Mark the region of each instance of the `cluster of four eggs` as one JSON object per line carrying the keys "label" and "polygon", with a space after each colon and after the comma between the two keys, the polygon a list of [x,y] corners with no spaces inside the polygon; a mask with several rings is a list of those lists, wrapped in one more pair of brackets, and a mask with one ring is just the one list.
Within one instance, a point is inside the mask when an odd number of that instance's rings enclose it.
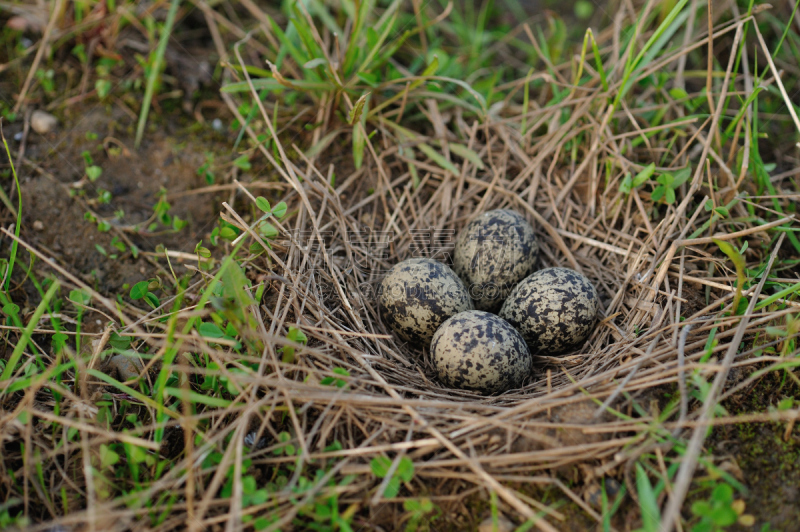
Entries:
{"label": "cluster of four eggs", "polygon": [[564,268],[535,269],[538,247],[532,226],[519,214],[509,210],[494,210],[479,215],[466,226],[456,241],[452,269],[441,262],[424,258],[409,259],[394,266],[382,281],[379,299],[381,317],[399,338],[417,347],[430,345],[432,361],[442,382],[448,386],[488,393],[496,393],[521,386],[532,369],[532,354],[556,355],[580,346],[590,335],[596,319],[598,303],[597,293],[588,279],[576,271]]}

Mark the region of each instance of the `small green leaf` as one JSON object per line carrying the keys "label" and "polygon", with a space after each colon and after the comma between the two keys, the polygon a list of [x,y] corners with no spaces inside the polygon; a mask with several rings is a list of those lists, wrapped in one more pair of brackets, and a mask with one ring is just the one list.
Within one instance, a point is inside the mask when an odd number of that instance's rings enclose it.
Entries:
{"label": "small green leaf", "polygon": [[392,498],[397,496],[399,492],[400,488],[400,479],[394,475],[388,482],[384,491],[383,496],[387,498]]}
{"label": "small green leaf", "polygon": [[246,171],[251,169],[251,164],[247,155],[242,155],[234,160],[234,165],[240,169]]}
{"label": "small green leaf", "polygon": [[371,460],[370,465],[372,471],[378,478],[383,478],[387,475],[392,463],[392,460],[386,457],[382,456],[378,456]]}
{"label": "small green leaf", "polygon": [[119,460],[119,456],[116,452],[112,450],[105,444],[100,444],[100,456],[101,464],[103,468],[108,468],[116,464]]}
{"label": "small green leaf", "polygon": [[259,209],[265,213],[270,213],[271,211],[271,207],[269,201],[264,198],[265,197],[259,196],[256,200],[256,204]]}
{"label": "small green leaf", "polygon": [[709,503],[705,501],[695,501],[691,507],[691,511],[694,515],[699,516],[707,516],[711,511],[711,507]]}
{"label": "small green leaf", "polygon": [[731,506],[727,505],[722,507],[714,508],[709,516],[719,528],[726,528],[737,522],[738,516]]}
{"label": "small green leaf", "polygon": [[148,292],[145,296],[144,298],[147,303],[153,308],[157,308],[160,304],[160,302],[157,296],[151,292]]}
{"label": "small green leaf", "polygon": [[65,345],[69,337],[66,334],[58,332],[52,336],[52,345],[54,353],[58,354],[62,352]]}
{"label": "small green leaf", "polygon": [[592,15],[594,11],[595,7],[590,1],[586,0],[578,0],[574,6],[574,12],[577,18],[584,20],[589,19]]}
{"label": "small green leaf", "polygon": [[201,336],[213,338],[221,338],[225,336],[223,332],[215,323],[209,322],[203,322],[196,328]]}
{"label": "small green leaf", "polygon": [[656,187],[651,194],[651,197],[652,201],[657,202],[665,195],[666,187],[662,185],[657,187]]}
{"label": "small green leaf", "polygon": [[109,344],[113,347],[117,349],[123,350],[129,348],[132,342],[133,338],[129,336],[121,336],[116,333],[112,333],[109,340]]}
{"label": "small green leaf", "polygon": [[278,230],[271,224],[267,222],[262,222],[258,227],[260,234],[264,237],[268,239],[272,239],[276,238],[279,234]]}
{"label": "small green leaf", "polygon": [[131,288],[130,293],[130,298],[134,300],[143,299],[148,292],[149,281],[142,281],[137,283]]}
{"label": "small green leaf", "polygon": [[103,99],[109,94],[112,87],[111,81],[106,79],[98,79],[95,83],[95,89],[99,98]]}
{"label": "small green leaf", "polygon": [[665,199],[666,203],[670,205],[674,203],[676,201],[676,197],[675,192],[673,188],[667,188],[665,191]]}
{"label": "small green leaf", "polygon": [[233,240],[237,237],[237,233],[230,227],[222,227],[219,232],[219,236],[227,240]]}
{"label": "small green leaf", "polygon": [[209,258],[211,257],[211,253],[209,249],[202,246],[202,241],[199,241],[195,248],[195,252],[199,257],[204,258]]}
{"label": "small green leaf", "polygon": [[92,165],[85,168],[86,174],[90,181],[94,182],[100,177],[102,173],[102,169],[98,166]]}
{"label": "small green leaf", "polygon": [[305,345],[309,339],[307,337],[301,330],[291,326],[287,335],[287,339]]}
{"label": "small green leaf", "polygon": [[625,174],[625,175],[619,187],[620,191],[624,194],[629,195],[633,188],[632,174],[629,172]]}
{"label": "small green leaf", "polygon": [[681,169],[674,173],[671,186],[674,190],[687,181],[691,176],[692,169],[691,165]]}
{"label": "small green leaf", "polygon": [[91,296],[82,290],[71,290],[68,297],[73,303],[86,305],[90,302]]}
{"label": "small green leaf", "polygon": [[277,204],[271,211],[274,216],[279,219],[284,217],[287,211],[287,204],[282,201]]}
{"label": "small green leaf", "polygon": [[724,218],[729,216],[729,210],[725,207],[724,206],[720,206],[713,210],[719,215]]}
{"label": "small green leaf", "polygon": [[173,218],[172,223],[173,228],[175,231],[179,231],[188,225],[188,221],[183,220],[179,218],[176,214]]}
{"label": "small green leaf", "polygon": [[399,463],[397,470],[397,474],[400,479],[405,482],[409,482],[413,478],[414,474],[414,465],[412,461],[406,457],[402,457]]}
{"label": "small green leaf", "polygon": [[714,489],[711,496],[712,499],[720,503],[727,504],[731,504],[733,501],[733,488],[729,484],[723,483],[719,483]]}
{"label": "small green leaf", "polygon": [[684,89],[676,87],[671,89],[670,89],[669,93],[671,97],[675,98],[676,99],[683,99],[688,97],[688,94]]}

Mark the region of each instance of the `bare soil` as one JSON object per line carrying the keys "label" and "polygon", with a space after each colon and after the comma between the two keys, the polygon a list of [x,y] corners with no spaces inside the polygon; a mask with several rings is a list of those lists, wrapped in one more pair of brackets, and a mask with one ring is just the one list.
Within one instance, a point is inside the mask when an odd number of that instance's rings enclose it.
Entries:
{"label": "bare soil", "polygon": [[[185,194],[208,184],[196,171],[204,163],[206,151],[222,152],[229,144],[222,138],[190,132],[179,115],[162,117],[158,129],[148,137],[139,152],[132,149],[132,119],[120,111],[110,111],[100,105],[89,109],[80,108],[68,110],[59,129],[44,136],[30,132],[24,157],[33,163],[21,165],[20,176],[22,183],[24,238],[105,294],[115,294],[125,286],[156,275],[160,269],[154,263],[135,259],[130,251],[119,253],[116,261],[105,256],[96,247],[101,246],[108,254],[117,252],[112,243],[113,239],[121,240],[123,235],[144,254],[152,254],[160,246],[172,251],[192,252],[197,242],[208,237],[217,219],[218,205],[223,198],[212,193]],[[168,191],[167,200],[171,204],[170,214],[188,222],[187,226],[178,231],[160,225],[149,232],[147,225],[162,191]],[[76,186],[84,174],[84,151],[89,151],[95,164],[103,169],[102,175],[94,182],[84,181],[84,185]],[[95,223],[84,218],[88,208],[112,225],[111,231],[101,232]],[[98,204],[96,199],[103,189],[111,192],[112,198],[108,204]],[[121,219],[114,219],[114,213],[120,209],[125,213]]]}

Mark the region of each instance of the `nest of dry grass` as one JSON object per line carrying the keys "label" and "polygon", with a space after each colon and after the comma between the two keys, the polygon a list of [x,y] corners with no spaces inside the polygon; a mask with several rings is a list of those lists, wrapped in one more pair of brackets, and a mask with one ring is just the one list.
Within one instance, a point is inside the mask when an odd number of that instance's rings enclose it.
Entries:
{"label": "nest of dry grass", "polygon": [[[196,334],[183,336],[180,352],[199,353],[218,362],[219,375],[235,383],[230,406],[187,414],[177,408],[172,420],[155,422],[130,434],[145,439],[158,426],[186,434],[172,471],[138,494],[154,499],[167,492],[182,492],[160,529],[238,524],[244,516],[269,516],[269,529],[289,526],[306,506],[334,493],[361,521],[398,529],[410,520],[399,504],[388,504],[382,495],[404,458],[412,461],[414,474],[389,503],[424,495],[455,512],[469,495],[499,497],[501,508],[548,531],[565,516],[532,496],[534,486],[554,486],[600,523],[600,511],[584,500],[583,489],[615,476],[635,494],[632,466],[643,455],[673,453],[672,443],[687,439],[664,519],[676,519],[696,465],[714,406],[749,381],[730,387],[730,369],[754,365],[753,351],[780,342],[763,339],[766,326],[783,322],[798,304],[756,306],[770,296],[763,291],[765,274],[745,291],[747,310],[734,312],[738,278],[712,238],[735,243],[750,242],[746,262],[771,267],[785,239],[770,231],[794,221],[774,214],[772,200],[753,197],[745,179],[749,165],[735,162],[740,148],[747,158],[752,140],[749,128],[738,128],[729,146],[719,146],[715,134],[729,87],[746,93],[753,85],[747,73],[730,84],[733,58],[715,90],[710,117],[687,117],[669,96],[662,125],[648,127],[642,115],[648,109],[610,106],[625,80],[620,77],[628,56],[618,49],[606,66],[609,87],[587,63],[586,70],[592,77],[553,106],[534,97],[524,118],[529,126],[524,136],[522,104],[511,96],[481,119],[440,111],[435,100],[426,101],[432,128],[418,142],[436,142],[457,173],[433,161],[415,161],[421,181],[415,187],[399,145],[369,150],[362,167],[348,174],[340,169],[352,168],[332,147],[311,157],[288,142],[278,143],[276,152],[258,146],[280,176],[291,216],[274,222],[281,236],[267,245],[253,215],[255,183],[236,183],[239,199],[233,206],[224,203],[221,218],[242,231],[242,240],[259,252],[239,256],[242,269],[256,286],[266,285],[261,301],[243,308],[245,319],[257,325],[242,336],[262,349],[260,357],[242,357],[225,344],[210,343]],[[540,267],[568,266],[584,273],[596,285],[602,301],[602,316],[590,340],[578,351],[562,357],[536,357],[536,371],[523,388],[491,397],[445,388],[436,380],[426,354],[396,341],[381,323],[374,294],[383,271],[410,256],[433,256],[447,262],[455,236],[474,214],[500,207],[520,211],[534,226],[540,245]],[[143,511],[118,499],[86,498],[88,509],[59,518],[66,525],[131,526]],[[645,188],[625,192],[619,187],[628,175],[637,175],[654,160],[656,173],[673,172],[691,166],[690,178],[676,190],[676,202],[653,201]],[[263,474],[259,482],[292,465],[285,484],[271,493],[268,501],[245,506],[240,480],[234,481],[231,493],[219,494],[232,466],[240,476],[243,459]],[[159,369],[169,342],[153,332],[164,326],[132,306],[120,310],[107,301],[116,321],[132,324],[115,330],[141,337],[154,348],[150,368]],[[708,42],[707,35],[686,35],[684,46],[635,74],[636,81],[660,70],[683,75],[686,54]],[[715,41],[727,40],[735,50],[747,17],[738,17],[713,29]],[[537,76],[558,87],[571,87],[570,63]],[[175,369],[195,380],[210,373],[187,359],[175,359]],[[480,164],[448,150],[448,143],[460,143],[479,156]],[[597,37],[601,46],[619,47],[618,26]],[[377,478],[370,463],[379,456],[389,460],[389,474]],[[285,339],[290,327],[301,330],[309,340],[304,347]],[[119,437],[105,432],[87,434],[83,446]],[[73,411],[92,408],[90,396],[71,397]],[[705,378],[704,403],[689,394]],[[238,374],[229,370],[251,361],[258,369]],[[262,109],[261,120],[274,133],[273,115]],[[730,205],[729,218],[705,207]],[[221,457],[212,467],[203,462],[211,450]],[[194,308],[178,311],[178,322],[195,315]],[[780,357],[760,357],[757,364],[780,364]],[[193,442],[197,423],[206,423],[202,438]],[[233,114],[238,115],[235,97],[224,96]],[[715,265],[717,277],[706,276],[707,264]],[[659,132],[680,129],[678,140]],[[332,168],[337,168],[336,186],[329,186]],[[80,286],[81,282],[65,275],[63,282]],[[148,404],[153,421],[160,417]]]}
{"label": "nest of dry grass", "polygon": [[[410,493],[462,492],[475,485],[497,493],[506,506],[546,531],[554,528],[534,512],[560,516],[523,494],[526,483],[555,485],[598,521],[600,514],[550,472],[580,465],[581,481],[588,485],[616,473],[634,493],[630,467],[640,455],[669,447],[668,436],[701,434],[731,368],[747,365],[753,350],[737,351],[738,344],[793,309],[752,315],[752,305],[767,297],[757,285],[746,292],[752,303],[746,317],[731,316],[736,278],[710,236],[721,229],[706,202],[723,205],[747,193],[731,162],[703,129],[717,130],[722,108],[704,121],[686,118],[686,136],[668,147],[636,148],[631,141],[666,126],[643,130],[629,109],[608,111],[619,83],[604,91],[598,77],[547,109],[534,104],[527,115],[529,134],[520,135],[521,107],[509,99],[483,123],[440,113],[435,102],[430,102],[433,132],[421,142],[437,141],[460,171],[456,175],[430,161],[418,163],[424,177],[415,189],[399,150],[390,147],[332,190],[327,184],[327,171],[309,162],[274,161],[293,188],[286,198],[297,211],[296,224],[283,230],[289,242],[275,271],[289,280],[272,283],[273,298],[263,317],[271,331],[293,324],[305,330],[311,341],[290,366],[273,359],[273,372],[260,381],[271,404],[297,409],[289,428],[305,456],[314,459],[341,458],[335,469],[342,474],[370,475],[369,461],[378,455],[391,458],[394,468],[404,456],[414,461],[416,478],[405,486]],[[587,275],[597,286],[603,302],[601,322],[583,349],[563,357],[537,357],[536,372],[522,389],[489,398],[443,387],[435,378],[426,354],[398,343],[381,323],[373,293],[383,274],[392,264],[416,255],[448,260],[454,236],[477,212],[507,207],[524,214],[536,229],[541,248],[541,266],[569,266]],[[674,205],[658,204],[637,190],[625,195],[618,186],[628,173],[638,174],[657,152],[659,173],[691,166],[694,170]],[[706,408],[689,407],[686,377],[698,370],[708,371],[708,354],[719,365]],[[716,236],[723,241],[769,241],[768,229],[792,221],[785,217],[766,225],[732,221]],[[678,69],[684,54],[707,41],[700,35],[679,51],[639,74],[642,78],[659,69]],[[377,489],[358,484],[342,491],[346,501],[378,503],[386,480]],[[675,397],[659,438],[650,438],[643,430]],[[447,142],[463,143],[480,156],[482,166],[448,153]],[[711,261],[728,274],[723,283],[692,274]],[[344,389],[317,384],[335,367],[347,370]],[[715,29],[717,38],[738,32],[742,18]],[[288,522],[297,507],[286,501],[281,522]],[[755,262],[773,261],[783,238],[771,255],[755,254]],[[267,433],[273,418],[264,414],[258,434]],[[664,122],[681,122],[682,112],[672,109]],[[651,418],[632,408],[638,403],[652,407]],[[334,439],[343,443],[342,451],[323,452]],[[258,458],[256,463],[279,464],[289,458]],[[555,83],[569,84],[563,69],[557,69]],[[609,122],[627,122],[622,133],[610,129]],[[748,150],[749,134],[742,130],[739,140]],[[709,349],[707,339],[714,328],[717,342]],[[564,150],[579,138],[571,157]],[[308,241],[292,240],[298,230]],[[610,155],[616,167],[603,168]],[[745,214],[741,202],[733,209]]]}

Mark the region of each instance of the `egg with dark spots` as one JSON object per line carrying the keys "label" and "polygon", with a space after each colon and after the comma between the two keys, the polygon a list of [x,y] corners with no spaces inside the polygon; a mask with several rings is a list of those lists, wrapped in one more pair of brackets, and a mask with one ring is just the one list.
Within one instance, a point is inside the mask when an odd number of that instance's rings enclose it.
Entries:
{"label": "egg with dark spots", "polygon": [[431,359],[441,382],[450,387],[475,391],[485,394],[498,393],[521,387],[531,371],[532,357],[522,336],[507,322],[498,316],[484,311],[473,310],[457,314],[444,322],[434,335],[431,345]]}
{"label": "egg with dark spots", "polygon": [[590,336],[595,325],[599,306],[597,291],[587,277],[576,271],[566,268],[554,267],[537,271],[526,278],[514,288],[501,309],[499,315],[515,327],[525,339],[532,353],[543,355],[557,355],[579,348]]}
{"label": "egg with dark spots", "polygon": [[501,209],[486,212],[476,217],[461,231],[455,245],[453,260],[453,268],[466,284],[475,303],[476,309],[495,312],[499,309],[516,284],[534,271],[538,253],[538,246],[532,225],[520,214],[511,210]]}
{"label": "egg with dark spots", "polygon": [[427,347],[439,326],[449,318],[461,312],[473,309],[473,304],[465,286],[461,280],[449,266],[434,260],[425,258],[412,258],[399,263],[392,267],[381,283],[379,297],[379,308],[383,322],[402,340],[418,348]]}

